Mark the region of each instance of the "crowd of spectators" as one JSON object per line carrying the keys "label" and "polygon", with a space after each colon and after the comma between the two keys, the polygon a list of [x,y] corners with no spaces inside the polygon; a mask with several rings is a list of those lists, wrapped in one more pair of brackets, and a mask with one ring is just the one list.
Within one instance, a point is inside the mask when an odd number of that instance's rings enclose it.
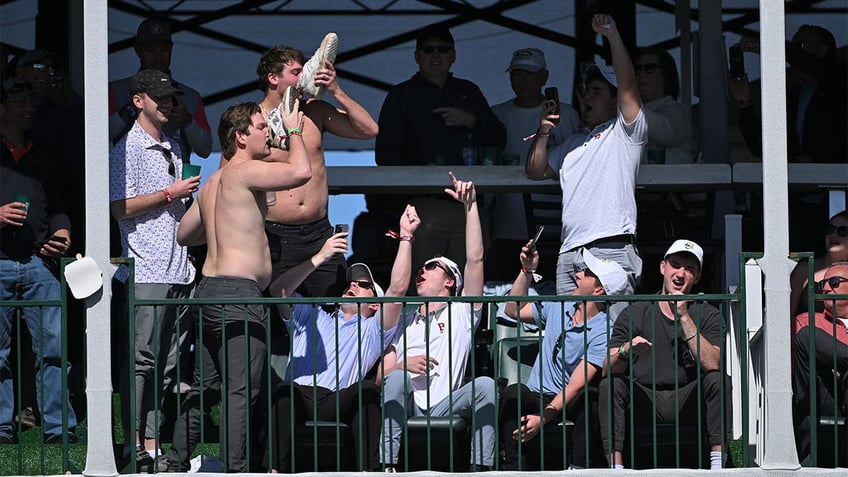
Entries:
{"label": "crowd of spectators", "polygon": [[[218,123],[222,162],[202,187],[199,174],[188,173],[191,153],[207,158],[213,142],[201,94],[171,77],[172,29],[164,18],[147,19],[139,25],[135,41],[139,72],[109,84],[110,208],[122,257],[134,259],[133,276],[125,265],[116,274],[113,315],[118,343],[136,350],[116,367],[125,445],[117,460],[141,472],[186,471],[211,404],[221,401],[220,456],[226,472],[293,470],[291,430],[309,420],[339,420],[353,431],[357,470],[395,470],[410,417],[460,417],[470,424],[470,461],[476,470],[541,468],[540,433],[551,423],[574,422],[566,464],[571,468],[633,466],[626,444],[633,426],[692,425],[707,439],[706,468],[726,467],[730,435],[731,383],[721,362],[726,331],[720,312],[708,303],[674,298],[692,293],[707,264],[697,238],[671,227],[659,265],[660,285],[656,302],[508,303],[505,315],[544,330],[529,380],[500,389],[494,379],[468,366],[485,305],[451,300],[483,295],[485,279],[513,280],[510,296],[527,296],[543,260],[555,271],[556,294],[583,297],[634,294],[644,275],[636,223],[665,201],[685,207],[685,194],[636,195],[638,165],[695,163],[689,110],[680,102],[677,66],[667,51],[651,48],[628,50],[612,17],[598,14],[587,21],[608,47],[608,58],[581,65],[576,108],[542,94],[550,80],[544,52],[536,48],[515,49],[506,69],[515,98],[491,107],[479,87],[450,73],[458,55],[452,33],[441,25],[422,28],[415,40],[416,74],[389,90],[377,120],[339,85],[334,64],[339,39],[329,33],[309,61],[298,48],[276,45],[262,55],[256,68],[262,100],[229,107]],[[60,296],[58,259],[83,249],[85,227],[81,100],[68,89],[60,56],[32,49],[3,64],[0,127],[3,139],[0,190],[0,299],[55,300]],[[541,257],[529,236],[531,219],[520,195],[480,196],[471,177],[451,177],[443,195],[366,197],[373,229],[400,225],[376,260],[395,252],[388,275],[361,263],[347,265],[349,234],[330,225],[323,133],[354,139],[376,138],[377,165],[483,165],[485,158],[515,158],[530,179],[556,181],[560,184],[561,244],[556,257]],[[846,386],[835,386],[848,367],[844,301],[828,300],[808,311],[808,294],[848,293],[848,218],[844,211],[829,218],[824,254],[792,271],[793,390],[798,424],[814,410],[844,415]],[[13,381],[11,353],[14,308],[2,307],[0,318],[0,444],[13,444],[28,410],[45,443],[76,442],[77,415],[61,379],[79,360],[62,370],[60,308],[23,308],[36,379],[23,372]],[[832,33],[805,24],[790,41],[790,161],[845,162],[845,96],[845,81],[836,59]],[[258,305],[128,306],[134,299],[297,297],[385,298],[411,295],[428,298],[413,310],[391,302],[280,306],[269,314]],[[743,76],[729,81],[747,146],[756,154],[761,143],[756,88]],[[289,344],[287,369],[269,386],[264,378],[281,341]],[[809,433],[797,431],[799,455],[809,453]],[[181,414],[164,412],[170,399],[180,401]],[[742,50],[757,53],[756,40],[742,38]],[[166,456],[162,443],[174,442]]]}

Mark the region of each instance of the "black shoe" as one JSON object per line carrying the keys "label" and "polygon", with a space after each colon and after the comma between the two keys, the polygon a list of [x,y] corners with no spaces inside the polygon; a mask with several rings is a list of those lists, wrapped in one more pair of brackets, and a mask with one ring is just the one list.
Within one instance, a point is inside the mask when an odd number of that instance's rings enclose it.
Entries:
{"label": "black shoe", "polygon": [[18,442],[17,438],[14,436],[0,436],[0,445],[13,444],[17,444]]}
{"label": "black shoe", "polygon": [[157,456],[154,460],[143,446],[138,446],[137,449],[136,460],[136,471],[140,473],[152,473],[165,472],[169,471],[169,466],[166,457],[162,455]]}
{"label": "black shoe", "polygon": [[[63,444],[62,434],[57,434],[55,435],[45,436],[44,440],[44,444]],[[75,444],[79,442],[79,440],[73,431],[69,431],[67,435],[67,440],[68,444]]]}

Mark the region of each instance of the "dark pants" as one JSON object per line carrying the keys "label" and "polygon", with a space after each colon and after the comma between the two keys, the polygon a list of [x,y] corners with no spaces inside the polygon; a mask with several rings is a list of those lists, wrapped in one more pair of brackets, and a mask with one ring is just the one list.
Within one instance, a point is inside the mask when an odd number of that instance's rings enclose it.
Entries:
{"label": "dark pants", "polygon": [[[544,408],[553,399],[552,395],[544,395],[541,402],[538,394],[533,392],[524,384],[512,384],[503,391],[500,398],[499,423],[499,434],[504,455],[503,470],[537,470],[541,468],[541,458],[540,439],[538,435],[529,441],[521,444],[521,454],[526,457],[527,466],[519,469],[518,449],[519,441],[513,438],[513,433],[520,425],[520,417],[529,414],[541,414]],[[580,392],[565,408],[565,418],[574,423],[573,431],[569,444],[571,448],[571,464],[580,467],[589,467],[591,462],[601,464],[602,458],[601,453],[600,434],[598,423],[598,388],[588,387],[588,414],[585,399],[585,392]],[[556,452],[560,449],[546,448],[545,453]],[[556,426],[559,419],[546,424],[546,426]],[[590,463],[586,459],[586,451],[588,447],[590,454]],[[588,419],[589,435],[586,434],[586,425]],[[519,406],[519,394],[521,402]]]}
{"label": "dark pants", "polygon": [[[287,270],[296,266],[315,255],[323,246],[327,239],[333,235],[333,228],[326,217],[311,224],[291,225],[265,221],[265,228],[271,254],[272,268],[272,280],[278,277]],[[343,254],[335,254],[333,258],[320,266],[307,276],[298,289],[304,296],[315,297],[337,297],[341,295],[347,285],[346,280],[347,265]]]}
{"label": "dark pants", "polygon": [[[599,387],[599,401],[601,434],[605,453],[608,457],[613,450],[624,451],[627,424],[630,414],[628,410],[629,406],[633,405],[634,426],[652,428],[655,414],[657,424],[670,424],[693,425],[699,428],[706,428],[709,446],[722,445],[730,439],[732,420],[731,383],[729,377],[717,371],[702,372],[700,383],[696,380],[680,386],[679,390],[657,390],[654,397],[651,387],[634,382],[633,386],[634,396],[630,397],[630,378],[622,375],[611,375],[602,380]],[[700,384],[701,392],[701,408],[703,415],[698,414],[697,390]],[[610,435],[612,439],[612,450],[610,446]],[[611,422],[613,430],[608,429]]]}
{"label": "dark pants", "polygon": [[[377,470],[379,466],[378,444],[381,430],[380,389],[373,381],[366,380],[335,392],[325,388],[300,385],[296,383],[284,382],[277,386],[272,395],[274,406],[272,421],[272,428],[269,438],[273,444],[271,461],[271,467],[281,472],[290,472],[292,439],[296,428],[302,426],[306,420],[319,420],[345,423],[349,426],[353,437],[357,462],[359,470]],[[334,456],[319,456],[319,458],[333,459]],[[309,456],[297,456],[301,459],[309,459]]]}
{"label": "dark pants", "polygon": [[[183,404],[179,421],[174,432],[174,444],[168,455],[169,463],[185,470],[188,460],[200,438],[201,406],[201,393],[208,400],[207,391],[221,389],[222,400],[220,432],[221,458],[229,472],[246,472],[248,468],[246,445],[246,436],[251,432],[248,425],[262,385],[262,374],[265,363],[265,328],[263,307],[259,305],[226,304],[222,305],[202,305],[200,325],[196,347],[199,353],[196,359],[192,386]],[[195,298],[246,298],[261,297],[261,291],[256,281],[240,278],[216,277],[203,277],[195,292]]]}
{"label": "dark pants", "polygon": [[[848,389],[844,388],[846,370],[848,370],[848,345],[837,340],[830,334],[819,328],[804,327],[799,330],[793,340],[793,353],[792,357],[793,371],[793,390],[795,405],[795,430],[801,430],[800,423],[811,414],[811,406],[815,406],[817,416],[844,416],[848,399],[845,394]],[[810,451],[810,433],[805,431],[796,434],[796,445],[799,457],[803,459]],[[810,355],[814,355],[815,371],[810,368]],[[814,378],[815,401],[811,395],[810,387]],[[814,349],[810,347],[811,328],[813,331]],[[811,422],[808,429],[816,429],[819,425]],[[835,379],[835,371],[839,373],[842,379]],[[829,443],[819,443],[820,448]],[[839,402],[833,397],[839,395]]]}

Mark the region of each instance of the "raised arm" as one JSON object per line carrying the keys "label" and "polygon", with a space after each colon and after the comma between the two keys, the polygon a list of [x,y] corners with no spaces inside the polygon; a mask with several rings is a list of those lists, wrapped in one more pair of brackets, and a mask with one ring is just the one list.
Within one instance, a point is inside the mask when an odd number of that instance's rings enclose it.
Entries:
{"label": "raised arm", "polygon": [[453,189],[445,189],[445,192],[465,206],[466,218],[465,240],[466,244],[466,261],[464,275],[463,294],[469,296],[482,296],[484,280],[483,259],[484,253],[482,231],[474,184],[470,181],[460,181],[449,171],[450,178],[453,184]]}
{"label": "raised arm", "polygon": [[525,173],[528,178],[532,180],[557,179],[557,174],[550,166],[547,160],[547,147],[550,134],[555,125],[554,121],[559,120],[559,115],[550,114],[558,106],[553,102],[544,102],[541,115],[540,126],[528,150],[528,155],[525,166]]}
{"label": "raised arm", "polygon": [[[412,271],[412,246],[415,231],[421,223],[414,206],[407,205],[400,219],[400,240],[396,257],[392,268],[389,287],[384,296],[404,296],[408,289]],[[381,310],[382,324],[384,329],[392,329],[397,325],[403,306],[402,302],[384,303]]]}
{"label": "raised arm", "polygon": [[335,70],[331,63],[325,62],[324,68],[317,70],[315,77],[315,83],[326,88],[326,92],[333,96],[341,109],[337,109],[325,101],[315,100],[309,102],[304,108],[304,112],[318,125],[321,130],[326,130],[337,136],[355,139],[369,139],[375,137],[379,130],[377,123],[368,112],[368,111],[346,93],[338,83]]}
{"label": "raised arm", "polygon": [[[533,275],[538,266],[539,258],[538,252],[535,247],[529,250],[530,241],[521,249],[520,260],[522,268],[515,280],[510,290],[509,296],[527,296]],[[529,322],[533,322],[533,306],[531,302],[518,302],[512,301],[506,303],[505,310],[506,315],[514,319]]]}
{"label": "raised arm", "polygon": [[611,16],[604,14],[595,14],[592,19],[591,25],[595,32],[607,38],[610,45],[612,60],[612,65],[616,75],[618,87],[618,107],[626,124],[630,124],[636,119],[641,108],[641,101],[635,74],[630,56],[614,21]]}
{"label": "raised arm", "polygon": [[272,297],[289,297],[293,296],[295,291],[305,278],[317,268],[331,259],[337,253],[347,254],[348,248],[348,242],[347,238],[348,232],[335,234],[327,239],[321,249],[309,259],[288,270],[281,275],[269,285],[269,292]]}

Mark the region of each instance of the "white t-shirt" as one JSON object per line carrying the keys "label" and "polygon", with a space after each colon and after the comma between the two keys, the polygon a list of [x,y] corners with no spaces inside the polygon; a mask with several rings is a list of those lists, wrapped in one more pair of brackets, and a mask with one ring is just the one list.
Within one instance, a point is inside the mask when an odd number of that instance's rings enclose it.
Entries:
{"label": "white t-shirt", "polygon": [[563,194],[562,221],[562,240],[561,253],[601,238],[624,234],[635,234],[637,214],[635,199],[635,184],[641,155],[647,140],[647,122],[641,109],[632,124],[626,125],[620,111],[616,117],[595,127],[591,132],[573,135],[557,148],[548,151],[548,162],[552,169],[560,171],[560,183]]}
{"label": "white t-shirt", "polygon": [[397,361],[401,362],[408,356],[428,356],[435,359],[439,364],[430,371],[428,388],[428,376],[408,372],[412,382],[415,402],[422,409],[427,409],[448,397],[449,393],[458,389],[462,384],[473,343],[473,336],[482,315],[482,305],[472,312],[470,303],[453,303],[423,317],[416,311],[408,314],[405,318],[407,325],[404,335],[399,337],[395,347],[397,351]]}
{"label": "white t-shirt", "polygon": [[[541,106],[526,108],[515,106],[514,98],[492,107],[493,112],[504,125],[507,133],[503,154],[518,154],[520,166],[525,164],[531,142],[522,140],[538,130],[540,124]],[[522,194],[515,193],[495,194],[491,215],[495,220],[491,220],[491,236],[495,239],[526,240],[528,234]],[[560,103],[560,124],[551,130],[551,135],[548,139],[548,149],[553,148],[563,143],[565,139],[576,132],[579,122],[578,114],[569,104]]]}

